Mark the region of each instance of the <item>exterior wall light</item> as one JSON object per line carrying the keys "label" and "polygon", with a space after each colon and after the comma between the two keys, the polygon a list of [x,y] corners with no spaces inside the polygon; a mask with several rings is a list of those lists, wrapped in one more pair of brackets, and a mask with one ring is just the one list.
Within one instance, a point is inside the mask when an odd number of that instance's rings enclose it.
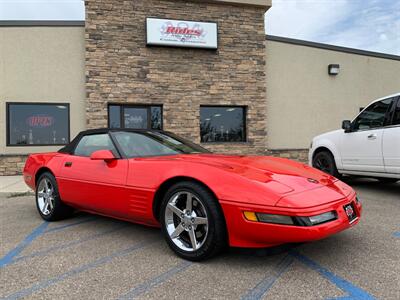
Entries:
{"label": "exterior wall light", "polygon": [[333,75],[335,76],[339,74],[340,66],[339,64],[329,64],[328,67],[328,73],[329,75]]}

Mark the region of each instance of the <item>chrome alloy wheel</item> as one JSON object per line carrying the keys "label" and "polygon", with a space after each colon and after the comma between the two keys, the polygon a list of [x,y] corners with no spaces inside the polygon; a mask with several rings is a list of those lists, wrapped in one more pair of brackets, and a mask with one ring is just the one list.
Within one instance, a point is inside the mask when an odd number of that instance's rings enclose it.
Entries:
{"label": "chrome alloy wheel", "polygon": [[206,210],[200,199],[190,192],[177,192],[169,199],[165,211],[165,225],[170,238],[176,246],[185,251],[192,252],[197,250],[202,247],[207,237],[209,225]]}
{"label": "chrome alloy wheel", "polygon": [[54,188],[51,183],[49,179],[45,177],[39,182],[37,194],[37,200],[38,206],[42,214],[47,216],[48,215],[53,211],[54,207],[55,200],[54,197]]}

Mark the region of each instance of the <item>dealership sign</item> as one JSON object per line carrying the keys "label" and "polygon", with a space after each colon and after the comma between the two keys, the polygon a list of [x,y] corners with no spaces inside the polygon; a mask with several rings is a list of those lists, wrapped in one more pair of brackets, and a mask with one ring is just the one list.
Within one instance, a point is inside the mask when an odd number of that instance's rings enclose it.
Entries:
{"label": "dealership sign", "polygon": [[213,49],[217,49],[217,23],[202,22],[198,22],[178,20],[147,18],[146,20],[147,36],[147,45],[160,46],[187,47]]}

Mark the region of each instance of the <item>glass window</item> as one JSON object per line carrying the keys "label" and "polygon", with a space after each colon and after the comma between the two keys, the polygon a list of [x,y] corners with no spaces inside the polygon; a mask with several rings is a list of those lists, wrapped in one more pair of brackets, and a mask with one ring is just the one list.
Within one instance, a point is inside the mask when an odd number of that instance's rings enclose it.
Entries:
{"label": "glass window", "polygon": [[245,142],[246,138],[245,134],[246,130],[245,125],[245,107],[234,107],[230,106],[224,107],[212,107],[202,106],[200,109],[200,124],[201,142]]}
{"label": "glass window", "polygon": [[60,103],[58,104],[21,103],[7,103],[7,145],[14,146],[50,145],[64,145],[69,143],[69,105]]}
{"label": "glass window", "polygon": [[356,119],[354,123],[354,130],[367,130],[369,129],[383,127],[385,123],[386,115],[390,106],[392,99],[387,99],[373,103],[362,112]]}
{"label": "glass window", "polygon": [[109,105],[109,116],[108,114],[110,128],[120,128],[143,129],[162,129],[162,107],[154,105],[143,106],[139,105],[138,106],[132,105],[113,105]]}
{"label": "glass window", "polygon": [[158,132],[145,131],[143,132],[117,132],[113,133],[124,154],[128,157],[139,157],[152,156],[171,155],[180,154],[203,153],[208,153],[209,151],[193,143],[176,136],[176,135]]}
{"label": "glass window", "polygon": [[117,152],[108,134],[95,134],[91,135],[87,135],[82,137],[76,147],[74,151],[74,154],[80,156],[84,156],[88,157],[94,152],[100,150],[111,150],[115,156],[117,156]]}
{"label": "glass window", "polygon": [[393,125],[400,125],[400,100],[398,100],[396,107],[394,112]]}

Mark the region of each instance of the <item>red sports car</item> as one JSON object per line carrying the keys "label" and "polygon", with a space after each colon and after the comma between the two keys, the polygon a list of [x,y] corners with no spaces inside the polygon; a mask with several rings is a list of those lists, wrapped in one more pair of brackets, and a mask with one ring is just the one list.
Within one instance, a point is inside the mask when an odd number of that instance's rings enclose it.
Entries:
{"label": "red sports car", "polygon": [[68,217],[76,209],[151,226],[161,227],[168,245],[181,257],[191,260],[202,260],[218,253],[228,245],[235,247],[266,247],[282,244],[317,240],[351,227],[358,222],[361,214],[361,204],[352,188],[335,178],[309,166],[282,158],[262,156],[238,156],[213,154],[201,147],[175,135],[164,131],[105,129],[83,131],[69,144],[57,152],[30,155],[24,169],[24,180],[36,193],[36,204],[41,217],[49,222]]}

